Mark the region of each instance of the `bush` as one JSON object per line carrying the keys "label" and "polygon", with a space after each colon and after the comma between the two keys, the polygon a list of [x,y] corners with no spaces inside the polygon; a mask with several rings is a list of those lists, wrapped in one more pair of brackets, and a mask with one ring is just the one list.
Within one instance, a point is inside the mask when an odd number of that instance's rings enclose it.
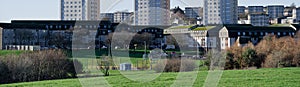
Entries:
{"label": "bush", "polygon": [[82,64],[81,64],[76,60],[72,60],[68,59],[64,53],[62,51],[58,50],[49,50],[45,51],[28,52],[18,55],[9,55],[0,57],[2,64],[0,64],[0,70],[6,71],[9,72],[9,77],[5,78],[0,78],[0,81],[7,81],[4,83],[18,82],[37,81],[44,80],[61,79],[68,78],[72,78],[76,77],[76,73],[74,65],[75,62],[77,66],[78,66],[77,71],[82,71]]}
{"label": "bush", "polygon": [[0,62],[0,73],[1,71],[0,76],[0,84],[4,83],[8,83],[7,82],[6,78],[7,80],[9,77],[10,76],[8,70],[9,72],[8,66],[2,62]]}
{"label": "bush", "polygon": [[268,68],[289,67],[295,67],[295,66],[299,67],[300,65],[300,40],[299,36],[294,37],[283,37],[277,38],[277,37],[273,35],[269,35],[265,37],[255,46],[251,44],[253,43],[248,43],[246,46],[242,47],[236,44],[226,50],[227,54],[226,55],[226,62],[225,69],[243,69],[254,66],[258,68],[264,67],[262,68]]}
{"label": "bush", "polygon": [[196,68],[196,64],[195,61],[186,59],[181,59],[183,60],[177,59],[168,59],[164,61],[158,61],[158,63],[152,68],[157,72],[179,72],[183,71],[184,72],[188,71],[192,71]]}

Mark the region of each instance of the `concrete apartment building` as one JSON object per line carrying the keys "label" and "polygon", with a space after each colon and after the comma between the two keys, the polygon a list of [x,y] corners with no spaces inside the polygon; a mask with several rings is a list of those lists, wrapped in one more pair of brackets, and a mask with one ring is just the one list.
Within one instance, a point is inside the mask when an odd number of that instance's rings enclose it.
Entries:
{"label": "concrete apartment building", "polygon": [[238,18],[238,0],[204,0],[204,25],[215,24],[237,24]]}
{"label": "concrete apartment building", "polygon": [[123,11],[117,11],[119,12],[115,12],[114,15],[114,21],[112,22],[119,23],[123,21],[130,17],[132,13]]}
{"label": "concrete apartment building", "polygon": [[248,6],[248,14],[257,13],[264,13],[264,7],[262,6]]}
{"label": "concrete apartment building", "polygon": [[293,17],[296,21],[298,24],[300,21],[300,7],[296,8],[293,10]]}
{"label": "concrete apartment building", "polygon": [[197,19],[199,17],[203,17],[203,8],[199,7],[185,7],[185,14],[187,18],[192,18]]}
{"label": "concrete apartment building", "polygon": [[114,22],[114,13],[100,13],[100,19],[103,20],[107,20],[113,22]]}
{"label": "concrete apartment building", "polygon": [[170,25],[170,0],[135,0],[134,17],[134,24],[137,25]]}
{"label": "concrete apartment building", "polygon": [[241,14],[245,14],[246,13],[245,10],[246,12],[246,7],[244,6],[238,6],[238,14],[240,15]]}
{"label": "concrete apartment building", "polygon": [[284,16],[284,9],[285,9],[284,5],[270,5],[268,6],[267,7],[267,13],[268,13],[270,18],[272,19],[279,18]]}
{"label": "concrete apartment building", "polygon": [[268,14],[260,13],[253,13],[248,15],[248,20],[249,20],[251,25],[256,26],[269,26],[270,24],[269,19],[269,15]]}
{"label": "concrete apartment building", "polygon": [[61,0],[60,4],[60,11],[61,20],[99,20],[100,18],[100,0]]}
{"label": "concrete apartment building", "polygon": [[188,24],[202,24],[203,14],[203,8],[201,7],[185,7],[185,15],[189,22]]}

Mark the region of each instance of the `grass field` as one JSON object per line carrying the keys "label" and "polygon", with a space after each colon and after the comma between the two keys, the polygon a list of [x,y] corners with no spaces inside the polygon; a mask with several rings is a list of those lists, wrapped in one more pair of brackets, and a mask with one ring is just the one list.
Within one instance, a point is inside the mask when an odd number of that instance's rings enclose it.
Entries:
{"label": "grass field", "polygon": [[16,55],[18,55],[27,51],[23,51],[13,50],[0,50],[0,56],[11,55],[11,54]]}
{"label": "grass field", "polygon": [[[300,68],[280,68],[276,69],[268,69],[246,70],[230,70],[224,71],[221,79],[218,86],[221,87],[261,87],[265,86],[272,87],[299,87],[300,85]],[[155,87],[170,86],[174,81],[175,80],[178,73],[164,73],[154,80],[149,82],[141,83],[133,81],[130,80],[121,75],[118,71],[111,71],[112,76],[106,77],[98,77],[84,78],[84,81],[89,82],[98,81],[95,79],[106,79],[111,86],[116,87],[138,87],[143,86],[150,87],[148,86]],[[0,87],[81,87],[80,81],[77,79],[66,79],[64,80],[52,80],[48,81],[28,82],[22,83],[6,84],[0,85]],[[208,75],[208,71],[199,71],[198,74],[197,78],[194,84],[194,87],[199,87],[203,86],[204,83],[207,75]],[[102,85],[102,83],[98,83],[94,85],[90,85],[91,87],[100,86]],[[190,72],[185,72],[185,74],[188,74],[192,72]]]}

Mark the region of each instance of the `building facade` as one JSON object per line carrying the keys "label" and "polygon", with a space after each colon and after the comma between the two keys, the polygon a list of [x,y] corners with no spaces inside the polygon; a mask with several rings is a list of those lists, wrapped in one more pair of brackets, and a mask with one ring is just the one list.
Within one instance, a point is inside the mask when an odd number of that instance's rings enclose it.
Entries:
{"label": "building facade", "polygon": [[249,20],[251,25],[256,26],[269,26],[270,24],[269,15],[268,14],[260,13],[255,13],[257,14],[253,13],[248,15],[248,20]]}
{"label": "building facade", "polygon": [[197,19],[199,17],[203,17],[202,13],[203,15],[203,8],[199,7],[185,7],[185,14],[187,18],[192,18]]}
{"label": "building facade", "polygon": [[129,12],[125,12],[117,11],[119,12],[115,12],[114,15],[114,21],[115,23],[119,23],[125,20],[131,16],[131,13]]}
{"label": "building facade", "polygon": [[61,0],[60,4],[60,12],[61,20],[99,20],[100,18],[100,0]]}
{"label": "building facade", "polygon": [[249,14],[256,13],[264,13],[264,7],[262,6],[248,6],[248,12]]}
{"label": "building facade", "polygon": [[238,18],[238,0],[204,0],[204,25],[213,24],[237,24]]}
{"label": "building facade", "polygon": [[106,44],[103,44],[107,38],[108,34],[114,32],[114,26],[118,25],[109,21],[54,21],[46,21],[48,20],[40,21],[33,21],[29,20],[19,21],[14,21],[14,20],[10,23],[0,23],[1,31],[2,33],[3,31],[2,38],[1,49],[8,49],[12,47],[13,46],[38,46],[42,48],[40,49],[51,48],[69,49],[76,48],[87,48],[91,46],[101,47]]}
{"label": "building facade", "polygon": [[246,13],[245,10],[246,12],[246,7],[244,6],[238,6],[238,14],[245,14]]}
{"label": "building facade", "polygon": [[174,25],[185,24],[186,19],[187,19],[183,10],[178,6],[179,7],[176,7],[170,10],[171,13],[169,14],[171,15],[170,20],[171,24]]}
{"label": "building facade", "polygon": [[271,19],[279,18],[284,16],[284,6],[282,5],[271,5],[267,6],[267,11]]}
{"label": "building facade", "polygon": [[170,0],[135,0],[135,5],[134,20],[134,24],[137,25],[170,25]]}
{"label": "building facade", "polygon": [[245,26],[225,26],[220,30],[219,34],[221,49],[223,49],[223,50],[232,46],[236,43],[240,46],[244,46],[245,45],[249,42],[250,42],[255,45],[257,45],[264,37],[265,36],[270,35],[274,35],[278,37],[290,36],[294,36],[295,34],[295,29],[291,27],[263,27]]}
{"label": "building facade", "polygon": [[300,7],[296,8],[293,10],[293,17],[296,21],[298,24],[300,21]]}
{"label": "building facade", "polygon": [[185,7],[185,15],[187,19],[189,22],[188,24],[192,25],[193,24],[202,24],[203,14],[203,8],[201,7]]}
{"label": "building facade", "polygon": [[285,7],[284,10],[284,16],[292,17],[293,15],[293,9],[295,9],[295,7]]}
{"label": "building facade", "polygon": [[114,13],[100,13],[100,19],[103,20],[108,20],[112,22],[114,22]]}

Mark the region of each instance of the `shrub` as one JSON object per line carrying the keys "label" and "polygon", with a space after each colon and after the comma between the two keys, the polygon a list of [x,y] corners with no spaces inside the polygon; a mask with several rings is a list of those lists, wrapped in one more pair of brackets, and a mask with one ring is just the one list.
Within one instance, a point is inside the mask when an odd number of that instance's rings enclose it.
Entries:
{"label": "shrub", "polygon": [[[0,64],[0,70],[3,70],[9,72],[9,78],[3,79],[5,78],[0,78],[0,81],[6,80],[7,82],[4,83],[19,82],[35,81],[46,80],[57,79],[72,78],[76,77],[76,73],[74,65],[75,62],[77,66],[78,66],[77,71],[82,71],[82,64],[81,64],[76,60],[74,60],[74,62],[66,57],[66,56],[62,51],[58,50],[49,50],[45,51],[28,52],[18,55],[9,55],[0,57],[2,64]],[[5,65],[6,66],[8,67],[6,69]]]}
{"label": "shrub", "polygon": [[192,71],[196,68],[196,64],[195,61],[187,59],[181,59],[183,60],[177,59],[168,59],[164,61],[158,61],[158,63],[152,68],[157,72],[181,72]]}
{"label": "shrub", "polygon": [[0,84],[5,83],[7,83],[7,79],[8,80],[10,75],[9,74],[11,73],[8,72],[9,70],[7,65],[2,62],[0,62],[0,73],[1,71],[0,76]]}

